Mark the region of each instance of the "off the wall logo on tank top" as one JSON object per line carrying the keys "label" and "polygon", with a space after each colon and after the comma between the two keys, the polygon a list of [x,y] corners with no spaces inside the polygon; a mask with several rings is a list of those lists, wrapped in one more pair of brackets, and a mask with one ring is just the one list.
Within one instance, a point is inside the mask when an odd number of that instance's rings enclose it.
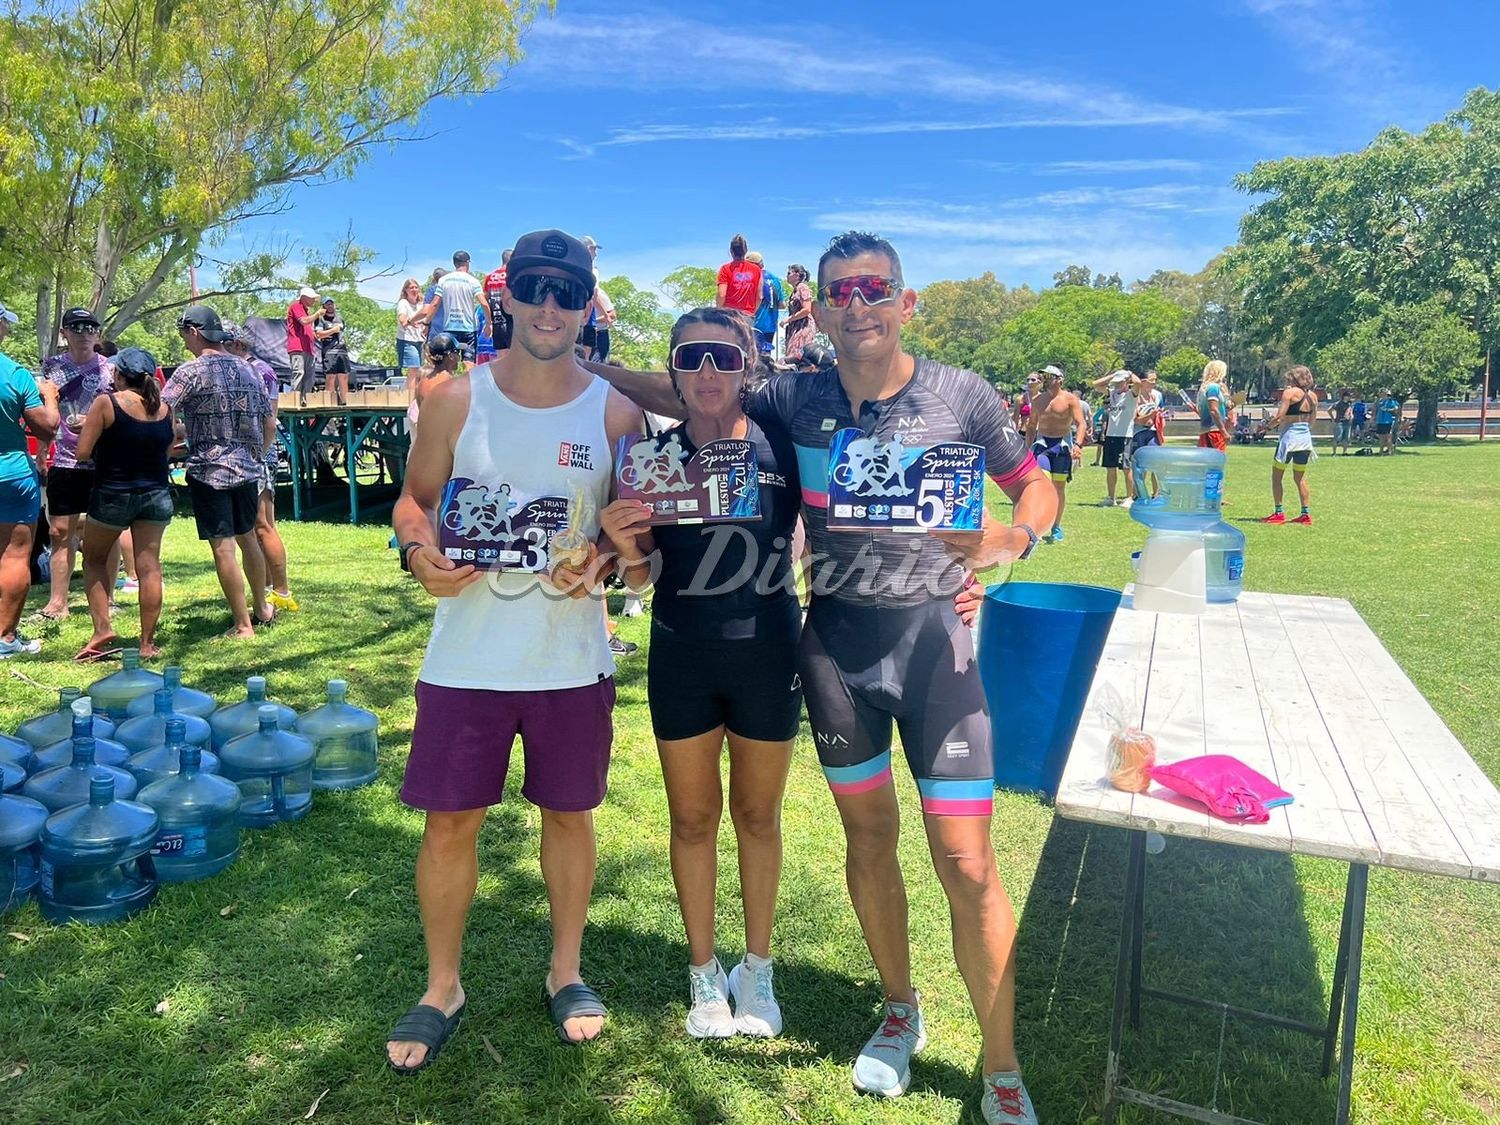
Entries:
{"label": "off the wall logo on tank top", "polygon": [[559,444],[558,466],[590,470],[594,469],[593,449],[591,445],[564,441]]}

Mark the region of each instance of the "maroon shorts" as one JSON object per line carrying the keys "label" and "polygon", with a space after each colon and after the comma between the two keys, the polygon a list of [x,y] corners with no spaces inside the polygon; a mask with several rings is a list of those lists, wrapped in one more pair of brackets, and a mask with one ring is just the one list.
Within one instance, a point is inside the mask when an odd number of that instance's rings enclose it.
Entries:
{"label": "maroon shorts", "polygon": [[616,692],[612,677],[596,683],[569,689],[526,691],[498,691],[442,687],[417,681],[415,692],[417,709],[410,752],[400,796],[404,803],[425,811],[462,811],[491,806],[501,802],[514,739],[520,734],[526,771],[521,795],[540,808],[561,812],[587,811],[600,806],[605,796],[612,735],[612,714]]}

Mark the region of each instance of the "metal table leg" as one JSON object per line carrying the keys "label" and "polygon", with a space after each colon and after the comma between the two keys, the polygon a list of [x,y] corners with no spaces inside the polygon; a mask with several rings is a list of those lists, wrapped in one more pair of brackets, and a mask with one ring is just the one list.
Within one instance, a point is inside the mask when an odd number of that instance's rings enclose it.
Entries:
{"label": "metal table leg", "polygon": [[1351,904],[1355,865],[1351,865],[1346,887],[1334,972],[1332,980],[1328,1020],[1324,1036],[1324,1051],[1320,1075],[1326,1079],[1331,1074],[1339,1037],[1345,982],[1347,974],[1351,918]]}
{"label": "metal table leg", "polygon": [[1197,1106],[1128,1087],[1122,1080],[1121,1056],[1124,1026],[1128,1018],[1133,1029],[1140,1027],[1140,999],[1142,995],[1219,1013],[1221,1020],[1236,1017],[1304,1033],[1324,1041],[1322,1074],[1329,1077],[1336,1042],[1340,1059],[1335,1125],[1349,1125],[1368,875],[1367,865],[1350,864],[1327,1024],[1315,1024],[1152,987],[1143,984],[1142,953],[1144,934],[1145,832],[1132,830],[1122,917],[1102,1116],[1102,1125],[1114,1125],[1120,1104],[1138,1105],[1157,1112],[1216,1125],[1256,1125],[1247,1119],[1212,1108]]}
{"label": "metal table leg", "polygon": [[1352,863],[1346,893],[1345,912],[1349,937],[1347,952],[1347,972],[1343,1000],[1343,1022],[1340,1052],[1340,1073],[1336,1125],[1349,1125],[1362,954],[1362,948],[1368,881],[1368,866]]}
{"label": "metal table leg", "polygon": [[1113,1010],[1105,1076],[1105,1102],[1102,1115],[1102,1125],[1113,1125],[1120,1102],[1117,1091],[1120,1085],[1120,1063],[1123,1033],[1127,1010],[1138,1010],[1138,997],[1133,995],[1132,983],[1139,986],[1136,934],[1144,873],[1146,837],[1144,831],[1131,831],[1130,845],[1117,965]]}

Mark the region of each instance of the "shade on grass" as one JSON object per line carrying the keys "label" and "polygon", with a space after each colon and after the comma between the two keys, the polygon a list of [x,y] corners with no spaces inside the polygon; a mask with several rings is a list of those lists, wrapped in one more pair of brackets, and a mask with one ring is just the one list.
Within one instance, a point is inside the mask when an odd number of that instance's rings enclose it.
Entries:
{"label": "shade on grass", "polygon": [[[328,678],[348,679],[351,700],[382,716],[381,778],[361,792],[319,794],[307,821],[249,835],[239,864],[207,883],[164,888],[156,906],[125,926],[51,928],[31,906],[5,917],[0,951],[0,1119],[19,1122],[255,1122],[299,1120],[323,1090],[317,1122],[877,1122],[904,1125],[977,1120],[977,1034],[950,954],[946,909],[924,852],[914,787],[899,769],[915,969],[932,1036],[907,1097],[891,1104],[854,1096],[847,1065],[874,1024],[880,993],[842,884],[842,838],[808,739],[800,740],[785,811],[787,855],[774,952],[787,1033],[778,1041],[700,1045],[684,1036],[686,958],[666,856],[666,811],[644,701],[644,654],[621,664],[610,797],[599,815],[600,868],[583,961],[614,1013],[605,1039],[587,1051],[558,1048],[537,1001],[550,938],[537,861],[537,815],[517,797],[493,812],[480,842],[481,882],[465,952],[469,1015],[437,1066],[410,1080],[384,1070],[384,1034],[423,988],[421,937],[410,881],[422,820],[395,800],[413,717],[412,692],[432,605],[397,569],[382,526],[284,525],[301,612],[249,644],[216,640],[226,623],[207,550],[182,519],[166,535],[167,609],[159,639],[193,684],[234,700],[251,672],[268,674],[270,694],[301,711],[321,701]],[[1500,778],[1500,580],[1500,449],[1449,445],[1386,459],[1325,457],[1312,466],[1314,528],[1245,525],[1248,589],[1348,596],[1491,776]],[[1487,1122],[1500,1116],[1500,888],[1372,872],[1355,1109],[1359,1121]],[[1020,1051],[1043,1122],[1066,1125],[1097,1120],[1125,856],[1122,833],[1067,824],[1032,799],[1002,795],[992,831],[1002,873],[1019,911]],[[1150,869],[1147,969],[1155,982],[1317,1021],[1326,1006],[1345,870],[1341,865],[1172,842]],[[1229,1024],[1219,1108],[1287,1125],[1329,1118],[1333,1088],[1316,1077],[1316,1046],[1301,1036]],[[1025,577],[1121,585],[1144,532],[1124,511],[1085,507],[1103,494],[1103,472],[1083,467],[1073,486],[1065,544],[1040,548]],[[1146,1001],[1144,1031],[1128,1041],[1127,1070],[1133,1084],[1208,1103],[1221,1030],[1216,1017]],[[68,660],[89,635],[77,593],[74,616],[48,636],[42,658],[0,663],[0,730],[55,704],[57,689],[101,674]],[[1233,450],[1227,479],[1230,520],[1268,513],[1270,449]],[[732,836],[726,825],[720,883],[720,956],[742,954]],[[624,635],[645,645],[645,619],[622,622]],[[132,636],[130,607],[115,622]]]}

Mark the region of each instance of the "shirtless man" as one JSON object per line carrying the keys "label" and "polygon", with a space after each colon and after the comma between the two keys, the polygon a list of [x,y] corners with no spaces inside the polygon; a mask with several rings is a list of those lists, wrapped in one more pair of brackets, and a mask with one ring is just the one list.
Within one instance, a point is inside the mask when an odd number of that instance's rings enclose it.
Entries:
{"label": "shirtless man", "polygon": [[1062,522],[1067,483],[1071,480],[1073,463],[1081,457],[1081,446],[1087,442],[1088,423],[1082,402],[1075,394],[1066,390],[1062,373],[1056,367],[1048,367],[1044,391],[1032,401],[1025,433],[1038,464],[1052,482],[1057,494],[1057,515],[1047,539],[1052,542],[1061,542],[1064,537]]}

